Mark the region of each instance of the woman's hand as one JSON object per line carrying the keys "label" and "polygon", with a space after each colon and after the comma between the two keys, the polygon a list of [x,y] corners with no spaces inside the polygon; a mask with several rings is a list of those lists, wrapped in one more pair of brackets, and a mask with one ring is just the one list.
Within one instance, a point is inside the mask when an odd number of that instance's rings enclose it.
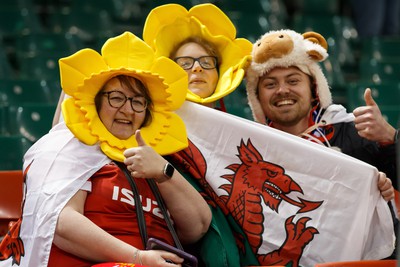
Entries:
{"label": "woman's hand", "polygon": [[158,267],[164,267],[181,266],[181,264],[184,260],[173,253],[161,250],[145,250],[140,252],[139,257],[136,263],[138,263],[145,266]]}
{"label": "woman's hand", "polygon": [[196,190],[182,175],[179,171],[175,171],[170,179],[165,180],[164,172],[163,171],[167,161],[155,151],[152,147],[148,146],[142,138],[139,129],[135,133],[136,139],[138,143],[138,147],[131,148],[124,151],[125,158],[124,162],[134,178],[153,178],[157,181],[161,181],[157,185],[164,200],[168,210],[174,221],[178,236],[182,243],[192,243],[200,239],[207,231],[211,222],[211,211],[206,202],[203,198]]}
{"label": "woman's hand", "polygon": [[161,156],[151,147],[147,145],[141,135],[140,130],[135,131],[135,136],[139,147],[130,148],[124,151],[124,156],[127,158],[123,161],[127,165],[127,169],[131,172],[131,176],[135,178],[148,178],[161,179],[164,177],[163,173],[163,169],[167,161]]}

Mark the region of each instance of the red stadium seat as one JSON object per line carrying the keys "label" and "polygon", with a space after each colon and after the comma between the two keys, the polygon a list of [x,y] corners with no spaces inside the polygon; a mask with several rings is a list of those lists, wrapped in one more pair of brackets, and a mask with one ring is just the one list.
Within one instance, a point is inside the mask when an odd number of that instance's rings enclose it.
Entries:
{"label": "red stadium seat", "polygon": [[320,263],[315,265],[315,267],[397,267],[397,260],[364,260],[360,261],[352,261],[338,262]]}
{"label": "red stadium seat", "polygon": [[21,214],[21,206],[23,187],[23,175],[21,170],[13,170],[11,171],[0,171],[0,238],[6,234],[9,228],[9,224],[15,221],[17,221]]}

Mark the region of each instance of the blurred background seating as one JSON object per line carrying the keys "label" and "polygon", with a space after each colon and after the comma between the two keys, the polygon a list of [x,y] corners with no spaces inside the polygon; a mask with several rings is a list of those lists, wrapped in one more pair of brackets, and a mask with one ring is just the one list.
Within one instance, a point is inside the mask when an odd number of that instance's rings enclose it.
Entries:
{"label": "blurred background seating", "polygon": [[0,153],[0,170],[22,170],[22,166],[23,162],[22,160],[23,156],[30,146],[32,144],[28,140],[23,137],[18,135],[12,136],[0,136],[0,146],[2,149],[2,153]]}
{"label": "blurred background seating", "polygon": [[[366,87],[370,87],[385,116],[393,126],[398,127],[400,99],[399,91],[400,75],[400,34],[392,36],[377,36],[369,38],[359,38],[350,4],[343,0],[326,0],[323,4],[318,0],[175,0],[84,0],[80,1],[66,0],[1,0],[0,8],[0,136],[12,138],[28,146],[48,131],[53,117],[41,113],[45,108],[50,115],[58,100],[61,89],[59,77],[58,61],[61,57],[68,56],[86,46],[100,52],[102,44],[109,38],[129,30],[140,37],[147,14],[154,7],[168,3],[178,3],[189,9],[194,5],[204,3],[213,3],[224,11],[237,28],[237,37],[242,37],[254,42],[269,30],[292,29],[302,33],[308,31],[317,31],[325,37],[328,43],[329,58],[320,65],[330,84],[334,102],[344,105],[350,111],[360,105],[364,105],[363,94]],[[244,81],[232,94],[223,99],[229,113],[251,120],[252,116],[247,101]],[[8,145],[5,150],[6,158],[8,153],[13,153]],[[20,167],[22,153],[17,160]],[[33,132],[32,127],[38,130]]]}

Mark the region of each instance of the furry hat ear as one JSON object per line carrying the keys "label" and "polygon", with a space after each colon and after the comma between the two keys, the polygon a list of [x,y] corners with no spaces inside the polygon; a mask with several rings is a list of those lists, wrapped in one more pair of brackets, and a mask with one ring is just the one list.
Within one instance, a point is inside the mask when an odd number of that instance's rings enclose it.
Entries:
{"label": "furry hat ear", "polygon": [[314,78],[316,85],[316,91],[318,99],[322,108],[325,108],[332,104],[332,98],[328,83],[318,63],[326,59],[328,56],[327,50],[328,46],[324,37],[318,33],[314,32],[308,32],[301,34],[291,30],[281,30],[277,31],[272,31],[265,33],[262,37],[253,44],[252,57],[252,61],[246,72],[246,86],[249,104],[252,110],[254,119],[259,122],[266,123],[266,117],[262,110],[261,104],[258,98],[257,90],[259,78],[273,69],[277,67],[287,68],[293,66],[298,67],[300,70]]}
{"label": "furry hat ear", "polygon": [[304,38],[304,39],[320,45],[321,46],[327,51],[328,50],[328,46],[326,41],[324,37],[318,33],[314,32],[307,32],[302,34],[302,35]]}
{"label": "furry hat ear", "polygon": [[[323,47],[326,51],[328,50],[328,46],[326,41],[324,37],[318,33],[314,32],[307,32],[302,34],[302,35],[306,41],[307,40],[313,43],[318,44]],[[323,55],[318,51],[314,50],[309,50],[308,53],[311,58],[316,61],[322,61],[325,59]]]}

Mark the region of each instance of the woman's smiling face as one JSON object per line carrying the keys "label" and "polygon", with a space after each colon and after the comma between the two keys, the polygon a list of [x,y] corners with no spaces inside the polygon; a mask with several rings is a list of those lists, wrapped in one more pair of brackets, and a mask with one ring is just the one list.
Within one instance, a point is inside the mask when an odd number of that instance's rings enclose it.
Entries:
{"label": "woman's smiling face", "polygon": [[[190,91],[203,98],[211,96],[214,92],[218,82],[219,76],[217,68],[211,69],[205,69],[200,66],[199,62],[195,61],[191,69],[186,70],[188,77],[188,87]],[[190,42],[184,44],[179,48],[175,54],[175,58],[182,57],[187,57],[198,58],[204,56],[210,56],[204,48],[200,45],[194,42]]]}
{"label": "woman's smiling face", "polygon": [[100,104],[98,111],[101,120],[108,131],[121,140],[125,140],[131,137],[135,132],[138,129],[143,125],[146,115],[146,110],[139,112],[135,112],[132,108],[132,99],[129,99],[119,108],[111,106],[109,100],[109,94],[103,94],[112,91],[119,91],[129,98],[143,96],[140,92],[140,89],[133,84],[134,91],[122,85],[118,78],[114,77],[107,82],[102,91],[98,94],[102,94]]}

